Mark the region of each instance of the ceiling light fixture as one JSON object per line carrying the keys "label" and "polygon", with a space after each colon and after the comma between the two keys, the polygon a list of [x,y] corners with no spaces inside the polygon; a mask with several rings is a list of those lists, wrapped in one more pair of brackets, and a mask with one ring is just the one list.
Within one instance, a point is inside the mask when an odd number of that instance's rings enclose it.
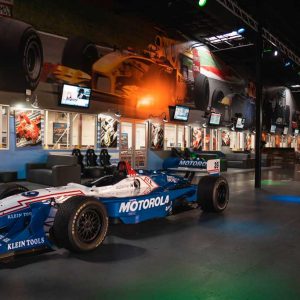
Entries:
{"label": "ceiling light fixture", "polygon": [[199,0],[198,4],[200,7],[204,7],[207,3],[207,0]]}
{"label": "ceiling light fixture", "polygon": [[284,63],[286,64],[283,66],[287,67],[291,65],[291,63],[292,62],[288,61]]}
{"label": "ceiling light fixture", "polygon": [[239,41],[245,39],[245,38],[236,31],[231,31],[233,32],[223,34],[221,35],[217,35],[205,38],[206,41],[212,44],[217,44],[229,41]]}
{"label": "ceiling light fixture", "polygon": [[266,48],[266,50],[265,48],[263,52],[266,53],[272,52],[272,49]]}
{"label": "ceiling light fixture", "polygon": [[246,31],[245,28],[241,28],[237,30],[237,33],[240,34],[244,33]]}

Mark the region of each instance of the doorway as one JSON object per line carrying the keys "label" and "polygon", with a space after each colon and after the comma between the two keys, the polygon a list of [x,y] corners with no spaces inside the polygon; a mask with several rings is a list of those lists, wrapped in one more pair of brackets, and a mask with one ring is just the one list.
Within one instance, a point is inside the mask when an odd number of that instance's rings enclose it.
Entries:
{"label": "doorway", "polygon": [[140,121],[129,120],[121,121],[120,140],[120,160],[125,160],[129,162],[134,169],[143,169],[147,168],[147,123]]}

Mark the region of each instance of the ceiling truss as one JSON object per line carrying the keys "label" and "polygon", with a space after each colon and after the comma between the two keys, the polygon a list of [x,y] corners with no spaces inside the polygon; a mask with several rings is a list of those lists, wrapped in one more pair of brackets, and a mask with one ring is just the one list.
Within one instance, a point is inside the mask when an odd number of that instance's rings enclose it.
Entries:
{"label": "ceiling truss", "polygon": [[[219,3],[233,14],[239,18],[251,28],[257,32],[258,30],[258,22],[250,15],[238,6],[236,2],[232,0],[215,0]],[[262,28],[262,34],[263,38],[269,42],[290,59],[299,66],[300,66],[300,59],[298,55],[297,55],[289,48],[276,37],[265,28]]]}

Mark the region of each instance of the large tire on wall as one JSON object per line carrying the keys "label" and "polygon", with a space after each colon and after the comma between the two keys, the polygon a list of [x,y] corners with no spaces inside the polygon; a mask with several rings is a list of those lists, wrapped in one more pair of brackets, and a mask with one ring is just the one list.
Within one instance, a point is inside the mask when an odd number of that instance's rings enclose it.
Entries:
{"label": "large tire on wall", "polygon": [[59,246],[74,252],[87,252],[96,249],[103,241],[106,235],[108,227],[108,216],[104,205],[93,197],[79,196],[75,196],[67,200],[60,205],[56,214],[52,231],[54,241]]}
{"label": "large tire on wall", "polygon": [[223,99],[225,95],[224,95],[223,91],[219,90],[220,89],[215,89],[212,95],[211,106],[216,109],[220,110],[224,109],[222,104],[220,104],[221,100]]}
{"label": "large tire on wall", "polygon": [[29,191],[28,190],[27,188],[21,185],[12,183],[8,183],[0,185],[0,200],[5,198],[11,196],[25,192]]}
{"label": "large tire on wall", "polygon": [[78,69],[87,73],[91,74],[92,68],[93,63],[99,58],[98,51],[95,45],[84,37],[75,36],[68,39],[66,43],[63,51],[62,60],[62,65],[75,69]]}
{"label": "large tire on wall", "polygon": [[202,74],[199,73],[194,82],[193,99],[196,108],[201,110],[204,111],[207,109],[209,102],[209,97],[210,93],[209,84],[208,78]]}
{"label": "large tire on wall", "polygon": [[42,68],[43,66],[43,50],[41,41],[39,36],[35,29],[30,25],[23,22],[8,18],[0,17],[0,89],[23,92],[25,93],[25,89],[29,89],[34,90],[37,86],[39,82]]}
{"label": "large tire on wall", "polygon": [[224,177],[220,176],[205,176],[200,179],[198,186],[198,192],[197,199],[198,197],[198,202],[203,211],[210,212],[221,212],[225,210],[227,206],[229,198],[229,187],[227,181]]}

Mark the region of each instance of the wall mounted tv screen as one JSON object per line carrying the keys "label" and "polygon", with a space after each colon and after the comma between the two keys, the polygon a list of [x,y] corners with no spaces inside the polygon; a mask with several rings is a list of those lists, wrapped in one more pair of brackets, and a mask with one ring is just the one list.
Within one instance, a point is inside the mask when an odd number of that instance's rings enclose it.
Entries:
{"label": "wall mounted tv screen", "polygon": [[91,90],[91,88],[72,85],[64,84],[63,86],[62,95],[59,103],[60,105],[76,107],[81,108],[88,108],[90,104]]}
{"label": "wall mounted tv screen", "polygon": [[286,135],[288,134],[288,131],[289,127],[284,127],[283,134]]}
{"label": "wall mounted tv screen", "polygon": [[174,115],[173,119],[177,121],[188,121],[189,113],[190,110],[189,107],[176,105],[174,113]]}
{"label": "wall mounted tv screen", "polygon": [[294,135],[298,135],[299,133],[299,129],[295,129],[294,134]]}
{"label": "wall mounted tv screen", "polygon": [[236,126],[234,126],[238,129],[244,129],[245,123],[245,118],[237,118]]}
{"label": "wall mounted tv screen", "polygon": [[276,125],[271,125],[270,133],[275,133],[276,131]]}
{"label": "wall mounted tv screen", "polygon": [[210,126],[211,125],[220,125],[221,115],[222,114],[212,113],[211,113],[209,121]]}

